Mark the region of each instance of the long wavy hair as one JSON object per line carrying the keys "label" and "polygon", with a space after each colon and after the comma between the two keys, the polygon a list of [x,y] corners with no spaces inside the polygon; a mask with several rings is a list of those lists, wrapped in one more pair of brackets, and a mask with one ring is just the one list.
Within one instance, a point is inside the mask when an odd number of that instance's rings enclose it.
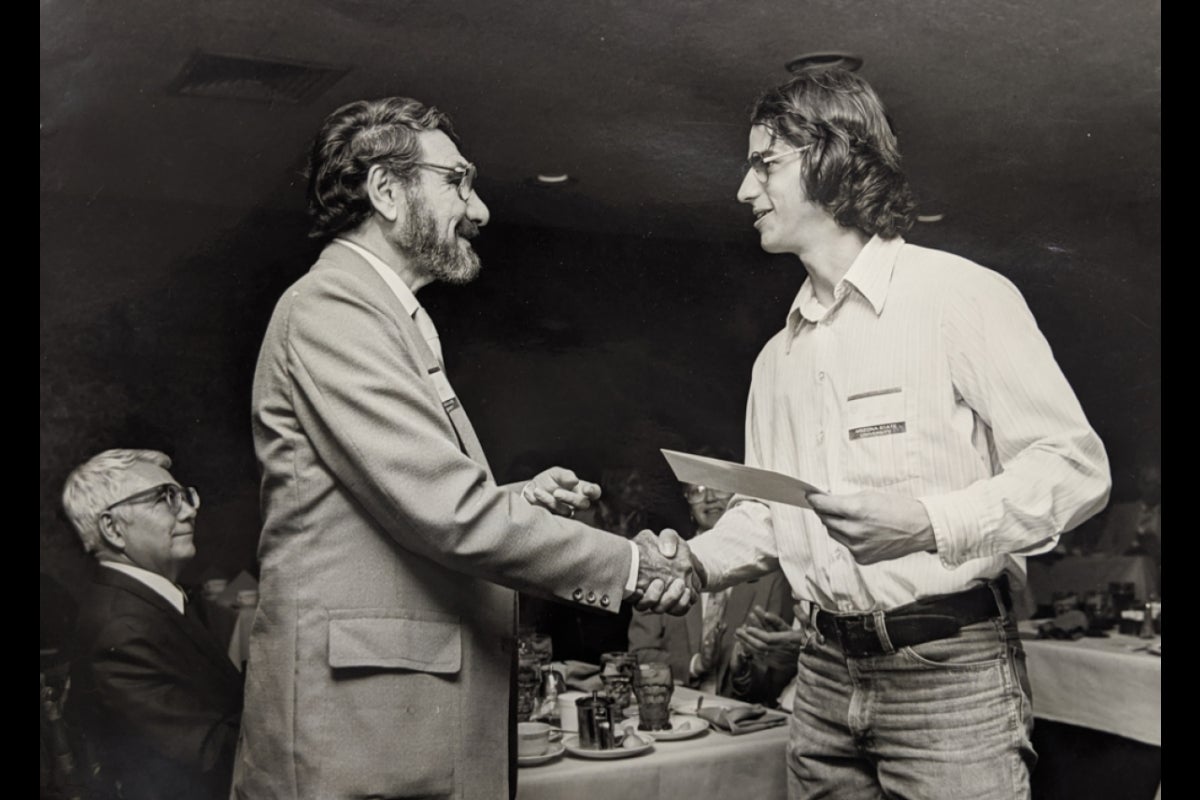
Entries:
{"label": "long wavy hair", "polygon": [[839,225],[891,239],[907,231],[914,222],[915,202],[907,179],[901,169],[896,137],[880,98],[865,80],[842,68],[819,68],[802,73],[783,84],[762,92],[752,108],[751,123],[766,127],[775,138],[783,139],[796,147],[811,145],[802,167],[803,187],[808,198],[831,214]]}
{"label": "long wavy hair", "polygon": [[376,100],[352,102],[337,109],[328,116],[313,141],[306,170],[308,210],[312,223],[311,238],[329,238],[357,227],[370,217],[373,210],[365,186],[368,170],[378,163],[407,185],[413,180],[422,151],[418,136],[423,131],[441,130],[457,143],[449,118],[437,109],[409,98],[391,97]]}

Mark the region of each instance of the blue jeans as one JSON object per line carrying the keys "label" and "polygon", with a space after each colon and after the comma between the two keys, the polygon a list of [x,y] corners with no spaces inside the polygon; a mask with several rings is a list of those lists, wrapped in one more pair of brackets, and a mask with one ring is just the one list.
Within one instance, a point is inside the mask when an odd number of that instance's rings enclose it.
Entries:
{"label": "blue jeans", "polygon": [[843,800],[902,798],[909,800],[1010,800],[1030,797],[1029,773],[1037,759],[1030,742],[1033,720],[1024,653],[1011,614],[962,628],[958,636],[899,649],[894,654],[856,658],[844,656],[836,642],[813,637],[799,655],[796,696],[787,753],[789,800],[832,798]]}

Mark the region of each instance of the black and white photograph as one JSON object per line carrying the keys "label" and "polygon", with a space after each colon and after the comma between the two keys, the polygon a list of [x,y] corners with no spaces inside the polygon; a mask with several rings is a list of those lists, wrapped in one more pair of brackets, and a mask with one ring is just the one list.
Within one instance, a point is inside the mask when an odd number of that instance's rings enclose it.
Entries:
{"label": "black and white photograph", "polygon": [[40,797],[44,800],[571,800],[599,795],[657,800],[1161,800],[1161,4],[1101,1],[635,0],[489,2],[485,0],[42,0],[40,26]]}

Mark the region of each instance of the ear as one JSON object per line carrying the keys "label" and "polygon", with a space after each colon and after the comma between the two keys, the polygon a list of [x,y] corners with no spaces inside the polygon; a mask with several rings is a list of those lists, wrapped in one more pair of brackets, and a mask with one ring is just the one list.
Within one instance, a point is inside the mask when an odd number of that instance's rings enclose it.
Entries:
{"label": "ear", "polygon": [[366,181],[366,189],[368,197],[373,207],[378,214],[390,222],[395,222],[405,210],[407,202],[403,185],[387,169],[380,165],[373,165],[369,169]]}
{"label": "ear", "polygon": [[102,542],[109,548],[118,552],[123,552],[125,548],[124,536],[116,520],[111,512],[105,511],[100,516],[97,523]]}

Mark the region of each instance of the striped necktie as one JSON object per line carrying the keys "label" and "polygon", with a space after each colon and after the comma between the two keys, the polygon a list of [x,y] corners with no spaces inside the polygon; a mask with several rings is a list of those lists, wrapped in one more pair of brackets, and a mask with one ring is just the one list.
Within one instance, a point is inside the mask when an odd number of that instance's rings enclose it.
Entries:
{"label": "striped necktie", "polygon": [[418,305],[413,315],[414,321],[437,359],[439,365],[445,368],[442,350],[438,333],[431,318],[422,306]]}

